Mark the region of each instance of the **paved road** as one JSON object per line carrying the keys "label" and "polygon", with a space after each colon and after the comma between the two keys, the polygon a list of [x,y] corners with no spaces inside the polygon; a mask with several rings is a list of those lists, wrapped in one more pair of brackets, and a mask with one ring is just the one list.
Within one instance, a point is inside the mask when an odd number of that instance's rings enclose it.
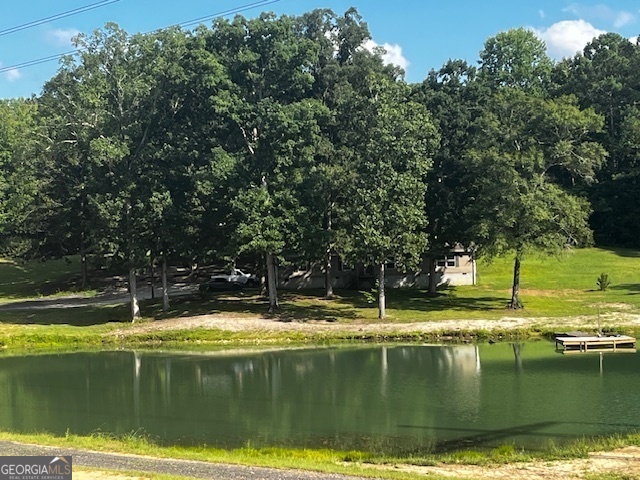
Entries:
{"label": "paved road", "polygon": [[15,455],[19,456],[44,455],[71,455],[73,459],[73,465],[114,470],[149,472],[177,475],[199,479],[233,480],[365,480],[358,477],[354,477],[294,470],[282,470],[269,468],[241,466],[194,461],[167,459],[158,459],[140,456],[95,452],[66,448],[38,446],[4,441],[0,441],[0,455]]}
{"label": "paved road", "polygon": [[[117,291],[115,292],[103,293],[93,297],[76,296],[54,297],[46,297],[34,299],[8,302],[0,304],[0,310],[5,311],[28,310],[37,310],[81,307],[103,305],[128,303],[130,300],[129,294],[125,291]],[[188,295],[197,292],[197,286],[184,284],[176,284],[169,288],[169,295],[173,298],[177,296]],[[138,288],[138,299],[151,299],[151,289],[147,287]],[[155,298],[162,298],[162,288],[155,288]]]}

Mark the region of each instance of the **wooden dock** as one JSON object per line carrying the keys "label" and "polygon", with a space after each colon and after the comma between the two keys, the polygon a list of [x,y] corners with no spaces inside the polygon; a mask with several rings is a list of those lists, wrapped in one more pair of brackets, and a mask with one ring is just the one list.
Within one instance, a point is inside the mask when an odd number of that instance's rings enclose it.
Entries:
{"label": "wooden dock", "polygon": [[624,349],[631,349],[635,348],[636,338],[624,335],[608,336],[585,336],[557,335],[555,338],[556,350],[560,344],[564,352],[570,350],[583,352],[607,349],[615,351],[619,348]]}

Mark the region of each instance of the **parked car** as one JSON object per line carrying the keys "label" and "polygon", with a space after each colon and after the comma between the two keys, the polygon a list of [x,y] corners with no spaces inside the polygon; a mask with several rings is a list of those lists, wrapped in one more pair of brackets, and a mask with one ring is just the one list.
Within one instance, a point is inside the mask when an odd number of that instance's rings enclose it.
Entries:
{"label": "parked car", "polygon": [[238,269],[233,269],[228,273],[213,274],[209,280],[199,285],[199,292],[208,292],[230,290],[239,290],[244,287],[250,287],[258,285],[255,275],[245,273]]}
{"label": "parked car", "polygon": [[222,278],[212,278],[207,281],[200,284],[198,288],[200,293],[214,292],[218,291],[239,290],[243,287],[237,283],[232,283]]}

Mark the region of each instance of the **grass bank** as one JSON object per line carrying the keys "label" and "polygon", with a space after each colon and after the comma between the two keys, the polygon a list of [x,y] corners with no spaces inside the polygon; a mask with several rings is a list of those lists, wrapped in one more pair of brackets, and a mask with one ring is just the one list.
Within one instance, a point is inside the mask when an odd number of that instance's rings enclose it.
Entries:
{"label": "grass bank", "polygon": [[[468,343],[472,341],[503,340],[528,340],[552,337],[552,330],[525,329],[505,331],[497,330],[493,331],[465,329],[457,331],[445,330],[432,332],[414,331],[393,331],[357,333],[350,331],[343,331],[338,327],[332,331],[311,331],[301,332],[279,331],[231,331],[212,328],[199,328],[179,330],[161,330],[142,333],[132,332],[128,333],[126,328],[117,327],[117,334],[111,326],[93,327],[34,326],[27,329],[13,326],[0,325],[0,350],[17,354],[38,350],[42,352],[126,348],[193,348],[202,349],[218,347],[243,346],[296,346],[342,344],[376,342],[380,343],[395,342]],[[633,329],[619,329],[628,333],[633,333]]]}
{"label": "grass bank", "polygon": [[[493,339],[525,339],[545,337],[558,330],[579,328],[596,330],[599,316],[606,330],[637,335],[640,323],[624,320],[640,314],[640,252],[634,250],[593,248],[572,251],[559,258],[537,255],[525,256],[522,267],[522,299],[526,308],[516,311],[506,309],[511,282],[512,258],[506,257],[478,265],[478,285],[446,288],[433,297],[419,289],[389,289],[386,327],[378,329],[377,310],[362,292],[342,290],[331,300],[324,299],[320,291],[280,292],[282,309],[274,316],[266,316],[266,300],[254,291],[235,293],[222,292],[205,297],[196,294],[172,299],[170,312],[164,314],[158,300],[146,300],[141,303],[146,322],[156,321],[158,328],[149,328],[144,331],[129,322],[128,304],[68,306],[64,308],[9,309],[18,302],[74,293],[79,269],[76,259],[21,264],[7,261],[0,262],[0,303],[7,303],[0,310],[0,348],[11,349],[102,348],[192,344],[218,345],[275,344],[321,344],[330,342],[375,341],[465,341]],[[236,319],[262,318],[268,322],[287,323],[320,323],[331,328],[294,330],[264,328],[245,330],[179,325],[167,330],[162,326],[165,321],[206,316]],[[611,287],[605,291],[597,290],[596,279],[603,271],[611,277]],[[419,322],[432,325],[428,332],[409,326]],[[464,325],[466,320],[484,319],[482,326]],[[505,318],[515,321],[505,327]],[[566,319],[573,319],[569,328]],[[396,331],[387,324],[397,325]]]}
{"label": "grass bank", "polygon": [[[346,452],[327,450],[272,448],[255,449],[249,446],[231,450],[225,450],[204,446],[196,447],[162,446],[156,444],[146,437],[134,434],[117,437],[103,434],[96,434],[88,436],[67,435],[62,438],[47,434],[37,434],[29,435],[6,432],[0,432],[0,439],[24,443],[90,450],[94,451],[141,455],[158,458],[202,461],[206,462],[285,469],[306,470],[364,477],[413,480],[424,477],[417,475],[378,468],[385,463],[379,461],[373,464],[374,455],[356,451]],[[436,480],[443,477],[435,476]]]}
{"label": "grass bank", "polygon": [[[377,478],[402,479],[410,480],[424,478],[426,474],[435,479],[445,478],[427,470],[411,471],[409,467],[434,467],[451,466],[451,472],[455,474],[455,467],[469,465],[485,467],[487,475],[483,478],[490,478],[492,469],[508,464],[531,464],[548,465],[552,462],[563,462],[587,458],[590,452],[605,452],[629,446],[640,446],[640,434],[634,434],[596,439],[584,439],[562,447],[551,447],[545,452],[528,452],[516,449],[511,445],[504,445],[489,451],[464,451],[437,455],[416,453],[405,457],[392,457],[369,452],[278,448],[253,448],[249,446],[231,450],[218,449],[206,446],[193,447],[161,446],[144,436],[134,434],[117,437],[100,433],[87,436],[68,434],[62,437],[42,433],[29,435],[9,432],[0,432],[0,439],[25,443],[107,452],[141,455],[152,457],[202,461],[206,462],[314,471]],[[608,472],[584,476],[590,480],[603,479],[638,478],[617,472]],[[447,474],[446,478],[457,478]],[[151,478],[166,478],[159,476]]]}

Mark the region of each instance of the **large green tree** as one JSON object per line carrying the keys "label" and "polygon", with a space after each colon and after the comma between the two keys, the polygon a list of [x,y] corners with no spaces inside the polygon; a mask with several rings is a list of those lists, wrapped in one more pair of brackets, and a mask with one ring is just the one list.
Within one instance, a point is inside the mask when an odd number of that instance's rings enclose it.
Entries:
{"label": "large green tree", "polygon": [[426,231],[429,238],[429,281],[428,292],[435,295],[437,287],[437,260],[450,253],[452,248],[459,246],[472,250],[474,243],[472,232],[476,219],[465,214],[473,200],[470,189],[474,175],[469,173],[470,165],[465,158],[465,154],[473,137],[473,123],[482,113],[489,95],[487,88],[477,78],[477,70],[463,61],[448,61],[439,71],[431,71],[423,83],[415,86],[413,98],[426,106],[432,114],[441,136],[441,142],[433,157],[433,165],[427,176],[426,214],[427,220]]}
{"label": "large green tree", "polygon": [[318,56],[318,48],[314,41],[299,34],[294,19],[286,16],[278,17],[272,14],[263,14],[258,18],[249,20],[239,16],[232,21],[217,20],[207,37],[207,47],[218,54],[228,72],[233,84],[223,113],[229,126],[228,150],[237,156],[237,173],[233,204],[236,216],[236,234],[240,240],[239,252],[254,252],[264,255],[266,265],[270,312],[278,308],[276,258],[288,251],[296,250],[300,240],[298,219],[302,217],[295,187],[301,180],[299,174],[299,162],[313,156],[314,146],[319,140],[317,122],[327,114],[322,104],[309,98],[314,79],[312,72]]}
{"label": "large green tree", "polygon": [[516,88],[531,92],[543,92],[548,86],[550,82],[553,64],[546,52],[546,47],[543,41],[536,37],[535,33],[525,28],[518,28],[501,32],[485,41],[484,49],[480,53],[480,63],[479,74],[483,81],[494,90],[504,87]]}
{"label": "large green tree", "polygon": [[523,256],[528,250],[542,250],[552,253],[557,253],[568,247],[589,244],[592,240],[588,222],[589,206],[586,200],[570,193],[563,185],[566,179],[593,181],[596,171],[607,156],[600,145],[589,140],[590,133],[599,131],[603,119],[592,110],[580,110],[574,98],[545,99],[516,89],[505,89],[494,95],[477,126],[479,133],[466,159],[472,166],[469,172],[478,176],[469,178],[474,202],[466,212],[476,219],[475,234],[481,254],[489,256],[515,251],[514,272],[510,308],[520,308],[522,304],[519,297],[521,264]]}
{"label": "large green tree", "polygon": [[[166,176],[157,160],[158,139],[168,134],[161,125],[168,116],[173,115],[181,100],[167,91],[168,79],[185,49],[179,49],[182,33],[172,30],[146,35],[130,36],[112,23],[88,36],[79,35],[75,41],[80,50],[78,57],[68,59],[55,79],[47,85],[43,102],[48,105],[49,117],[59,128],[51,137],[59,168],[69,180],[58,189],[59,196],[80,219],[80,253],[86,251],[86,234],[90,233],[92,248],[113,265],[128,268],[132,319],[140,316],[137,294],[136,269],[144,263],[147,253],[157,245],[158,230],[171,199],[163,180]],[[64,198],[64,188],[70,191],[75,185],[80,187],[71,202]],[[90,212],[91,224],[89,233],[83,223],[86,208]]]}
{"label": "large green tree", "polygon": [[555,87],[559,92],[576,96],[582,108],[592,108],[605,118],[604,128],[593,136],[593,140],[602,143],[609,157],[597,176],[598,181],[587,190],[594,210],[591,222],[597,243],[612,245],[637,246],[640,231],[632,213],[640,202],[634,180],[638,175],[637,135],[638,109],[637,105],[640,100],[640,81],[637,74],[640,64],[640,46],[615,33],[607,33],[596,38],[585,47],[582,53],[558,65],[554,73]]}
{"label": "large green tree", "polygon": [[46,219],[53,206],[45,193],[46,179],[41,173],[42,167],[40,160],[38,138],[42,133],[36,104],[33,100],[17,99],[0,101],[0,250],[5,255],[27,258],[32,257],[46,258],[53,247],[45,242]]}
{"label": "large green tree", "polygon": [[348,257],[352,262],[376,266],[378,274],[378,300],[379,318],[386,317],[385,278],[385,263],[392,261],[404,268],[411,269],[417,266],[426,248],[424,205],[426,189],[426,176],[438,139],[436,130],[425,107],[410,100],[410,89],[403,81],[395,81],[383,75],[373,73],[363,79],[363,89],[340,105],[340,113],[349,119],[352,128],[344,131],[344,143],[349,149],[354,167],[355,177],[350,189],[350,227]]}
{"label": "large green tree", "polygon": [[396,67],[384,65],[380,57],[361,47],[370,36],[367,26],[355,9],[351,8],[341,16],[329,10],[315,10],[298,18],[298,27],[302,35],[316,44],[318,53],[313,69],[313,83],[310,93],[313,99],[321,102],[328,114],[320,118],[319,132],[312,158],[302,165],[303,182],[297,195],[301,202],[303,217],[298,220],[302,231],[299,255],[309,261],[323,264],[325,276],[325,297],[333,296],[333,258],[337,255],[345,258],[349,230],[348,214],[351,202],[350,187],[355,180],[352,148],[343,142],[344,134],[352,128],[347,117],[338,115],[339,107],[357,95],[363,78],[375,72],[393,80],[400,75]]}
{"label": "large green tree", "polygon": [[45,126],[41,140],[44,147],[45,168],[42,173],[47,177],[46,190],[47,194],[54,206],[47,218],[47,242],[58,245],[59,254],[68,255],[80,254],[83,289],[89,287],[88,262],[88,254],[94,250],[94,225],[89,204],[89,198],[96,185],[93,164],[90,160],[90,142],[100,136],[99,118],[93,107],[91,86],[82,80],[82,69],[75,65],[71,59],[67,57],[56,75],[45,84],[42,95],[38,98],[39,110]]}

